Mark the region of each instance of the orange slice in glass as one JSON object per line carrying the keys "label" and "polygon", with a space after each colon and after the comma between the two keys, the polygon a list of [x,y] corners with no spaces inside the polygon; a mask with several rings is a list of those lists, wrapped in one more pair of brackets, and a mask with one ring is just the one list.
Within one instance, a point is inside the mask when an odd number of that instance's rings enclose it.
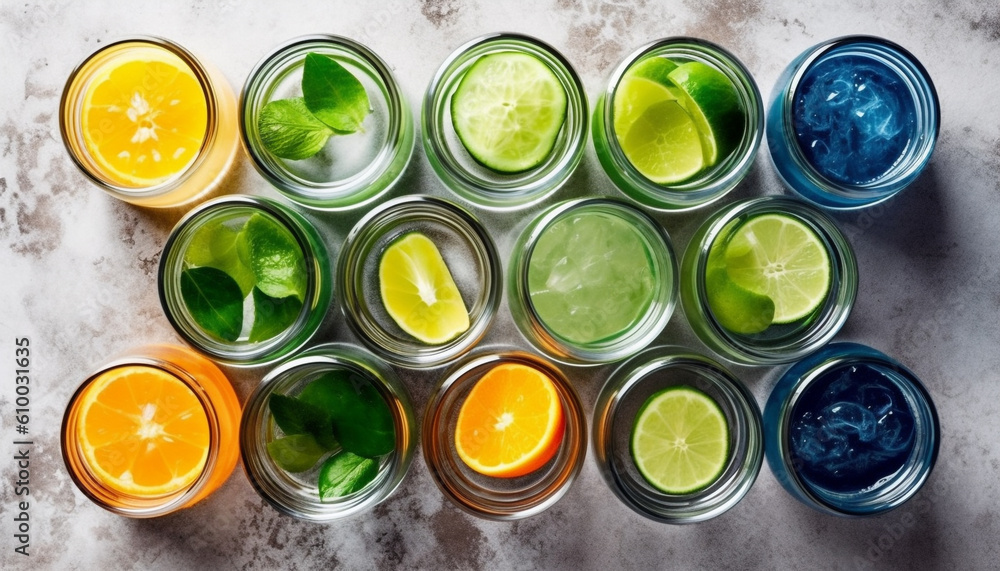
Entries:
{"label": "orange slice in glass", "polygon": [[507,478],[523,476],[543,467],[557,452],[561,443],[564,429],[563,411],[558,393],[551,379],[536,368],[519,364],[501,364],[488,371],[475,385],[460,408],[455,435],[455,442],[458,455],[469,468],[484,475]]}
{"label": "orange slice in glass", "polygon": [[167,181],[185,171],[197,157],[206,136],[207,126],[207,103],[204,89],[189,66],[174,54],[160,48],[136,48],[108,62],[96,72],[84,96],[82,115],[83,138],[87,151],[110,182],[127,187],[151,187]]}
{"label": "orange slice in glass", "polygon": [[81,397],[79,432],[79,442],[89,467],[95,477],[108,487],[119,492],[140,497],[155,497],[177,492],[192,484],[205,469],[210,441],[207,413],[191,389],[176,377],[160,369],[148,366],[135,365],[116,368],[100,374]]}

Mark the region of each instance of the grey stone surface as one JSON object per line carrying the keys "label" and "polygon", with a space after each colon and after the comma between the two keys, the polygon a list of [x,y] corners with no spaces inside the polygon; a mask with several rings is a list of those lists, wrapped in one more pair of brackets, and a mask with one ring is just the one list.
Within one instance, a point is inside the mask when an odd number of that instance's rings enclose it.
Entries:
{"label": "grey stone surface", "polygon": [[[1000,9],[995,2],[918,0],[898,3],[849,0],[833,3],[759,0],[468,2],[449,0],[379,3],[306,1],[294,9],[263,1],[91,2],[2,0],[0,15],[0,283],[0,569],[369,568],[446,569],[853,568],[959,569],[1000,567],[998,503],[1000,383],[1000,248],[996,232],[1000,224]],[[941,457],[927,485],[911,503],[882,517],[853,521],[815,514],[783,491],[765,466],[745,501],[715,520],[683,528],[652,523],[627,510],[610,492],[589,452],[583,472],[562,501],[540,516],[513,523],[488,522],[465,515],[440,495],[419,453],[398,492],[371,512],[341,523],[316,526],[281,516],[256,496],[239,467],[217,493],[195,507],[161,519],[137,521],[117,517],[92,505],[73,485],[60,459],[58,432],[63,410],[75,386],[100,362],[135,345],[176,339],[158,304],[155,280],[161,246],[180,214],[129,207],[99,192],[74,168],[59,138],[57,111],[62,86],[73,65],[111,39],[149,33],[173,39],[218,66],[237,89],[255,62],[273,46],[299,34],[326,32],[346,35],[367,44],[392,65],[417,115],[423,90],[440,62],[464,40],[501,29],[533,34],[557,47],[576,67],[593,99],[610,68],[635,47],[666,35],[690,35],[716,41],[743,59],[766,97],[783,66],[802,50],[827,38],[856,33],[876,34],[904,44],[924,63],[937,85],[944,117],[938,146],[929,167],[912,188],[884,206],[838,217],[857,250],[862,282],[855,310],[838,338],[871,344],[904,362],[929,385],[942,419]],[[31,496],[15,496],[14,338],[31,338]],[[598,164],[591,145],[579,170],[550,202],[573,196],[617,193]],[[764,149],[744,183],[722,201],[783,192]],[[420,146],[395,193],[422,192],[446,196]],[[223,191],[277,196],[241,153]],[[657,214],[680,251],[710,208],[682,214]],[[589,413],[608,367],[567,369]],[[482,214],[505,252],[529,213]],[[23,498],[31,503],[30,557],[14,553],[14,507]],[[763,403],[781,368],[733,367]],[[423,406],[442,370],[402,374],[423,418]],[[660,340],[705,351],[678,310]],[[336,244],[362,213],[311,216]],[[504,308],[486,343],[524,346]],[[351,340],[337,307],[330,312],[317,340]],[[228,370],[242,400],[265,370]]]}

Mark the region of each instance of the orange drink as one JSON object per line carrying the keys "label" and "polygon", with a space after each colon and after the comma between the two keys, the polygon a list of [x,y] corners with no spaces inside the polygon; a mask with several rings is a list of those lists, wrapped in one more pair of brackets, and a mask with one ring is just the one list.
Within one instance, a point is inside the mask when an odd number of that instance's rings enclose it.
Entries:
{"label": "orange drink", "polygon": [[234,470],[238,455],[239,402],[227,378],[212,362],[186,348],[165,345],[146,347],[102,367],[79,387],[67,408],[62,427],[62,446],[63,458],[73,480],[85,495],[100,506],[120,515],[143,518],[161,515],[195,504],[219,487]]}
{"label": "orange drink", "polygon": [[142,206],[163,207],[178,206],[192,201],[214,189],[233,162],[237,146],[236,103],[231,87],[217,71],[203,65],[180,46],[158,38],[135,38],[112,43],[88,57],[69,77],[61,100],[60,125],[63,139],[73,160],[90,179],[112,196]]}

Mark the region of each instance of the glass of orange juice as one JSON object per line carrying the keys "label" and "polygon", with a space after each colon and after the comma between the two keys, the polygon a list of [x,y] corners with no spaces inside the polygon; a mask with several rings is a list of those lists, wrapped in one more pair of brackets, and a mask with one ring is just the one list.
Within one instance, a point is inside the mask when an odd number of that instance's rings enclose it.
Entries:
{"label": "glass of orange juice", "polygon": [[209,495],[229,477],[238,459],[239,402],[229,381],[215,364],[189,349],[170,345],[154,345],[140,348],[105,364],[83,382],[72,397],[63,419],[61,438],[63,459],[72,479],[83,493],[99,506],[119,515],[141,518],[163,515],[192,505]]}
{"label": "glass of orange juice", "polygon": [[235,96],[226,79],[216,69],[202,63],[184,48],[168,40],[152,37],[135,37],[114,42],[89,55],[69,76],[60,102],[60,128],[63,140],[72,159],[88,178],[110,195],[140,206],[173,207],[192,202],[214,190],[233,163],[238,145]]}
{"label": "glass of orange juice", "polygon": [[586,451],[587,431],[581,401],[566,375],[544,359],[518,350],[490,349],[469,356],[445,374],[430,398],[423,421],[421,440],[424,457],[431,474],[442,493],[459,508],[482,519],[510,521],[536,515],[551,507],[564,496],[581,471]]}

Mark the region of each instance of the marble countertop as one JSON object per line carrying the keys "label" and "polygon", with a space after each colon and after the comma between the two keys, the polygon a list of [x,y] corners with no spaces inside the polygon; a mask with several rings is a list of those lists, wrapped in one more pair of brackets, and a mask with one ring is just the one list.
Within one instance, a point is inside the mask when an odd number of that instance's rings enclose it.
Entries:
{"label": "marble countertop", "polygon": [[[1000,220],[1000,6],[973,0],[876,3],[854,0],[836,3],[746,0],[476,2],[391,0],[376,5],[310,0],[279,11],[272,2],[226,0],[147,3],[4,0],[0,8],[0,259],[3,299],[0,309],[0,567],[5,569],[366,568],[460,569],[775,568],[984,568],[1000,566],[1000,477],[1000,350],[1000,248],[996,238]],[[943,437],[938,463],[926,486],[908,505],[880,517],[854,521],[820,515],[797,502],[781,488],[766,465],[746,498],[731,511],[706,523],[679,527],[654,523],[633,513],[611,494],[589,450],[583,471],[563,500],[541,515],[508,524],[477,519],[452,506],[437,489],[419,452],[398,492],[372,511],[342,522],[318,526],[280,515],[258,498],[240,467],[216,494],[192,508],[153,521],[119,518],[93,505],[74,487],[60,459],[58,430],[69,395],[95,365],[133,346],[177,339],[158,304],[155,279],[162,244],[181,212],[146,210],[113,200],[88,183],[71,162],[58,135],[57,105],[67,75],[81,59],[110,40],[141,33],[168,37],[217,65],[237,89],[253,65],[274,46],[294,36],[323,31],[348,36],[365,43],[391,64],[417,116],[423,90],[437,67],[457,45],[480,34],[506,30],[532,34],[557,47],[577,69],[592,100],[613,65],[641,43],[672,35],[698,36],[726,46],[750,68],[766,98],[783,66],[806,47],[835,36],[860,33],[884,36],[911,50],[930,72],[940,95],[943,120],[938,146],[928,168],[912,187],[884,206],[837,216],[857,252],[862,282],[854,312],[837,338],[870,344],[907,364],[929,386],[941,418]],[[30,496],[16,496],[14,342],[24,336],[31,340]],[[578,195],[617,195],[589,145],[582,166],[550,202]],[[721,202],[783,191],[764,148],[745,181]],[[419,146],[394,195],[416,192],[447,196]],[[222,191],[278,196],[241,154]],[[682,214],[657,214],[679,252],[713,207]],[[567,369],[589,415],[609,367]],[[528,212],[481,215],[503,251],[508,251]],[[783,368],[733,367],[762,404]],[[421,417],[441,369],[422,373],[401,372]],[[705,351],[678,308],[659,341]],[[14,553],[16,503],[30,501],[30,557]],[[333,241],[341,239],[361,213],[309,215]],[[504,307],[485,343],[525,346]],[[336,305],[314,341],[352,340]],[[267,368],[227,371],[243,400]]]}

